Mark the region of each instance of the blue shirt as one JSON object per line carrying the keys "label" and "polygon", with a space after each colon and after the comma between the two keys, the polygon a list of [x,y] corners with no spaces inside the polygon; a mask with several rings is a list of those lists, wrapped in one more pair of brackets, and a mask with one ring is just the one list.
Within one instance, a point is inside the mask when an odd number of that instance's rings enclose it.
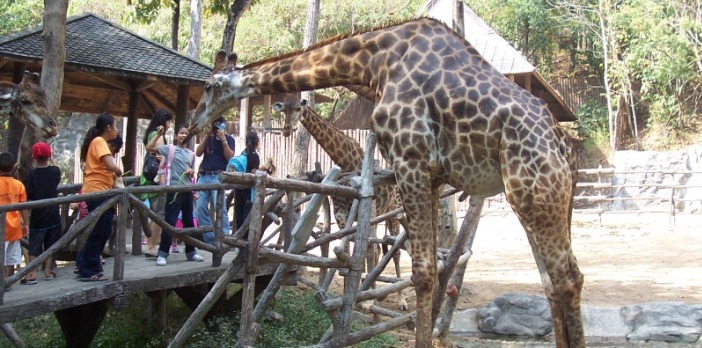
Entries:
{"label": "blue shirt", "polygon": [[[214,136],[209,136],[206,140],[205,150],[203,154],[203,159],[200,165],[199,171],[224,171],[228,163],[228,159],[224,157],[223,145],[221,141],[216,139]],[[233,152],[235,148],[235,142],[234,138],[228,135],[225,135],[229,146]]]}

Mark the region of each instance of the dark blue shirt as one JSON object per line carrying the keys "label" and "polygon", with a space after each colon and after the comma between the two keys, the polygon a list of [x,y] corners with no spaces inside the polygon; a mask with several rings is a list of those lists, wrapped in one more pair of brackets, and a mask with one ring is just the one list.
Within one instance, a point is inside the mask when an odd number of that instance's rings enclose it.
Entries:
{"label": "dark blue shirt", "polygon": [[[224,157],[223,145],[221,141],[216,139],[214,136],[210,136],[206,139],[206,143],[202,161],[200,165],[199,171],[224,171],[228,163],[228,159]],[[226,135],[227,142],[231,150],[234,151],[235,147],[235,141],[233,137]]]}

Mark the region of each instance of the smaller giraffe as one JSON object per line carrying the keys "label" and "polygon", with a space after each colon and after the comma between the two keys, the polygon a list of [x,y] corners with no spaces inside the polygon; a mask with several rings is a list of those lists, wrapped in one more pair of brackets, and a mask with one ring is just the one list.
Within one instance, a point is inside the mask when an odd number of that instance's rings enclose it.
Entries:
{"label": "smaller giraffe", "polygon": [[19,84],[0,82],[0,115],[7,115],[17,118],[25,127],[17,159],[18,167],[15,175],[22,180],[32,167],[31,150],[33,142],[47,139],[57,135],[57,124],[54,118],[49,115],[45,93],[39,84],[39,74],[25,71],[22,80]]}
{"label": "smaller giraffe", "polygon": [[[287,137],[291,135],[293,126],[298,120],[309,132],[336,164],[345,172],[357,171],[361,169],[363,157],[363,151],[359,143],[336,128],[332,124],[325,120],[312,108],[308,106],[306,100],[299,100],[286,95],[284,103],[273,103],[272,108],[278,112],[284,113],[285,117],[283,136]],[[376,186],[375,217],[400,207],[400,199],[395,186],[388,185]],[[331,197],[334,207],[334,216],[340,229],[344,229],[353,203],[353,199],[342,197]],[[386,222],[389,234],[397,237],[399,233],[399,220],[391,219]],[[401,310],[408,310],[405,292],[401,289],[398,293],[398,305]],[[393,257],[397,277],[401,279],[400,254],[398,251]]]}

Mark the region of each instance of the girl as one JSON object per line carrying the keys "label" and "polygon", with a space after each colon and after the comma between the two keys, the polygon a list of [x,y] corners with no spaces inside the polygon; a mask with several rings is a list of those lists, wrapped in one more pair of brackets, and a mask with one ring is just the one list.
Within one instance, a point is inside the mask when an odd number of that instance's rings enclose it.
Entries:
{"label": "girl", "polygon": [[[247,188],[245,189],[235,189],[235,199],[234,210],[236,222],[236,231],[242,226],[252,207],[252,188]],[[251,173],[260,166],[260,159],[257,151],[259,144],[259,140],[258,135],[254,132],[249,132],[246,137],[246,148],[244,151],[247,157],[247,165],[246,172]]]}
{"label": "girl", "polygon": [[[181,185],[191,183],[195,156],[193,152],[187,148],[182,141],[188,136],[188,125],[180,125],[177,129],[175,142],[179,145],[172,149],[170,148],[174,145],[166,145],[156,146],[156,139],[152,139],[147,146],[148,151],[156,152],[163,157],[167,167],[170,164],[167,174],[168,185]],[[193,227],[193,195],[189,192],[181,192],[179,193],[168,193],[166,197],[165,219],[171,226],[175,226],[179,213],[182,215],[183,228]],[[156,264],[164,267],[167,263],[166,259],[169,255],[169,250],[171,246],[172,236],[168,233],[162,233],[158,251]],[[201,262],[204,260],[202,256],[198,254],[194,247],[186,243],[185,249],[187,260]],[[158,136],[162,135],[164,131],[164,127],[157,127]]]}
{"label": "girl", "polygon": [[[164,132],[170,128],[173,116],[163,109],[159,109],[153,116],[144,134],[143,143],[146,147],[154,139],[156,139],[156,147],[169,144],[164,135],[157,136],[157,128],[162,127]],[[150,207],[158,216],[165,217],[165,210],[166,194],[143,194],[140,198],[143,200],[149,199]],[[151,236],[147,240],[147,249],[145,253],[145,257],[156,257],[156,247],[159,243],[161,236],[161,227],[153,221],[150,226]],[[140,178],[140,185],[142,186],[155,184],[142,175]],[[154,156],[161,161],[162,156],[155,152],[148,153],[144,156]]]}
{"label": "girl", "polygon": [[[107,113],[103,113],[96,119],[96,125],[89,129],[81,147],[80,160],[85,163],[84,179],[82,192],[87,193],[103,191],[112,189],[114,184],[114,177],[123,175],[121,169],[114,163],[111,151],[108,146],[107,141],[114,139],[117,135],[114,118]],[[100,216],[77,257],[79,280],[84,281],[104,281],[108,279],[102,274],[102,268],[100,256],[112,232],[112,222],[115,211],[113,206]],[[85,200],[89,212],[96,209],[110,197]]]}

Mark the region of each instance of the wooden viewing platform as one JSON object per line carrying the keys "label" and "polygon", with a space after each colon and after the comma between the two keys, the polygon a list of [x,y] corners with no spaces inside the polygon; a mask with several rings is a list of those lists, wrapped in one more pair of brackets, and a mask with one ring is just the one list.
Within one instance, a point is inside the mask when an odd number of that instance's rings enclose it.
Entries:
{"label": "wooden viewing platform", "polygon": [[[33,285],[13,284],[11,290],[4,294],[4,305],[0,306],[0,324],[42,315],[86,304],[128,295],[196,286],[215,283],[235,258],[236,251],[230,251],[224,255],[221,266],[213,267],[211,253],[199,252],[205,258],[204,262],[187,261],[185,253],[171,254],[168,258],[168,265],[164,267],[155,265],[155,258],[147,258],[142,255],[126,255],[124,262],[124,279],[116,281],[111,278],[115,259],[111,257],[105,259],[104,274],[110,279],[106,281],[81,282],[73,272],[74,264],[70,262],[56,271],[57,277],[50,281],[45,281],[42,271],[37,271],[37,284]],[[271,274],[277,264],[261,264],[258,270],[258,275]],[[240,270],[234,279],[241,279],[244,271]]]}

